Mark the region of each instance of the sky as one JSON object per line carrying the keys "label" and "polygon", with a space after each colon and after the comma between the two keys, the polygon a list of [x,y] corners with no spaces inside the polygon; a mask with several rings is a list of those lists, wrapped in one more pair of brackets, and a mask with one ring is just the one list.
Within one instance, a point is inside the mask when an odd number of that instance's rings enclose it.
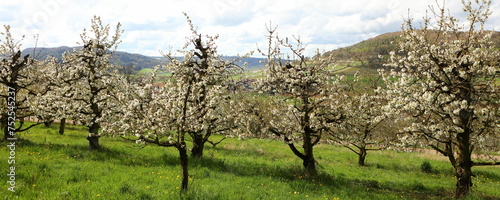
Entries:
{"label": "sky", "polygon": [[[25,34],[22,48],[35,47],[34,35],[38,35],[37,47],[79,46],[80,34],[90,27],[92,16],[100,16],[103,22],[114,28],[119,22],[124,32],[117,50],[152,56],[161,56],[160,51],[166,52],[183,48],[191,31],[182,12],[188,14],[200,34],[207,35],[219,35],[217,42],[219,53],[225,55],[245,54],[258,48],[266,49],[266,26],[276,27],[280,37],[299,37],[306,47],[308,56],[314,55],[314,51],[327,51],[351,45],[384,33],[401,30],[401,24],[404,19],[410,17],[418,20],[425,16],[430,5],[437,6],[436,0],[325,0],[256,0],[252,1],[242,0],[166,0],[159,1],[145,0],[23,0],[1,0],[0,5],[0,25],[10,25],[15,38],[19,39]],[[493,12],[486,25],[487,29],[500,31],[500,3],[494,0],[490,8]],[[448,0],[444,4],[451,14],[464,22],[467,15],[462,11],[461,0]],[[438,0],[439,4],[443,4],[443,0]]]}

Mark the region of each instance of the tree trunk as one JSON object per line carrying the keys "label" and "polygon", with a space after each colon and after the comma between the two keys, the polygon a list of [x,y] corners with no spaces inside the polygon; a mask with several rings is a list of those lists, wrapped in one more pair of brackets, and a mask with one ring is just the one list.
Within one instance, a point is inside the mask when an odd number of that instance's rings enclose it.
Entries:
{"label": "tree trunk", "polygon": [[2,116],[0,116],[0,123],[4,133],[4,138],[3,136],[4,141],[7,141],[7,139],[12,138],[15,136],[11,135],[11,131],[9,131],[9,127],[13,128],[15,128],[15,121],[10,121],[13,119],[8,117],[14,117],[15,119],[16,111],[17,109],[15,105],[13,106],[8,106],[8,103],[11,103],[9,99],[9,97],[15,97],[16,96],[11,96],[10,93],[8,97],[4,98],[6,103],[8,107],[6,107],[8,111],[2,114]]}
{"label": "tree trunk", "polygon": [[194,157],[195,157],[199,158],[203,156],[204,145],[206,141],[204,140],[203,135],[199,134],[191,134],[191,136],[193,140],[193,146],[191,151],[191,155]]}
{"label": "tree trunk", "polygon": [[188,167],[188,157],[187,152],[186,145],[184,142],[180,142],[182,143],[177,147],[179,152],[180,159],[180,163],[182,168],[182,178],[181,191],[187,191],[188,189],[188,182],[189,178]]}
{"label": "tree trunk", "polygon": [[309,125],[309,120],[308,113],[306,113],[303,118],[301,123],[304,124],[302,132],[303,142],[302,148],[303,146],[304,153],[300,152],[295,146],[293,142],[284,134],[279,131],[274,127],[270,127],[268,130],[276,135],[280,137],[284,135],[284,140],[288,145],[292,152],[303,161],[303,165],[305,168],[307,175],[312,176],[317,176],[316,161],[313,152],[313,148],[315,144],[319,139],[313,143],[312,138],[313,131]]}
{"label": "tree trunk", "polygon": [[59,133],[60,135],[64,135],[65,128],[66,122],[66,118],[64,118],[60,120]]}
{"label": "tree trunk", "polygon": [[314,146],[312,141],[311,134],[312,132],[309,126],[304,127],[304,137],[303,150],[304,148],[303,164],[305,168],[308,175],[312,176],[316,176],[317,174],[316,163],[313,152],[313,146]]}
{"label": "tree trunk", "polygon": [[[455,174],[457,181],[456,186],[455,197],[460,198],[468,195],[472,186],[472,177],[473,175],[471,170],[473,163],[471,158],[470,135],[473,133],[470,127],[472,123],[474,112],[472,109],[463,109],[459,111],[459,116],[462,126],[463,132],[456,135],[457,147],[457,157],[454,163],[452,163],[455,169]],[[461,94],[470,102],[471,102],[469,94],[470,88],[470,84],[466,84],[466,89],[461,89]]]}
{"label": "tree trunk", "polygon": [[89,139],[89,144],[90,150],[96,150],[100,149],[99,141],[99,137],[98,132],[100,127],[98,123],[92,123],[92,124],[89,128],[89,135],[87,138],[88,141]]}
{"label": "tree trunk", "polygon": [[2,126],[4,134],[3,140],[6,141],[7,141],[8,138],[11,138],[11,135],[9,134],[8,127],[2,123]]}
{"label": "tree trunk", "polygon": [[99,150],[100,148],[99,140],[99,136],[90,136],[90,134],[87,138],[88,141],[89,139],[89,146],[90,150]]}
{"label": "tree trunk", "polygon": [[454,164],[455,170],[455,175],[457,179],[455,195],[456,198],[460,198],[465,196],[469,193],[472,186],[472,178],[473,174],[471,169],[473,165],[471,158],[470,143],[470,135],[467,131],[463,133],[459,133],[457,137],[458,147],[458,153],[456,161]]}
{"label": "tree trunk", "polygon": [[366,148],[360,148],[359,151],[360,149],[358,156],[358,165],[361,166],[365,166],[365,160],[367,153],[367,152]]}
{"label": "tree trunk", "polygon": [[44,121],[43,123],[46,128],[49,128],[53,121]]}
{"label": "tree trunk", "polygon": [[313,156],[307,156],[307,154],[303,160],[303,164],[306,170],[307,175],[311,176],[315,176],[317,175],[316,162]]}
{"label": "tree trunk", "polygon": [[7,117],[8,117],[6,114],[4,117],[3,115],[0,119],[1,128],[2,128],[4,134],[3,139],[5,141],[7,141],[8,138],[12,138],[11,137],[8,130]]}

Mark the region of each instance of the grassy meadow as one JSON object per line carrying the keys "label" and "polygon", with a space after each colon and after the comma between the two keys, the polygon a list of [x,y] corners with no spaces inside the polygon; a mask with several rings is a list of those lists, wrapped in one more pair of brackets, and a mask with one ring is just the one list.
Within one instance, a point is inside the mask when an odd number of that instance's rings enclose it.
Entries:
{"label": "grassy meadow", "polygon": [[[196,159],[190,158],[190,176],[189,191],[181,196],[180,189],[181,170],[176,149],[151,145],[141,146],[118,138],[102,137],[100,141],[103,149],[99,151],[89,151],[85,127],[68,125],[65,135],[58,135],[57,130],[58,123],[48,128],[40,126],[19,134],[16,150],[16,193],[8,191],[7,176],[3,175],[0,193],[1,199],[174,199],[322,199],[326,200],[351,199],[452,199],[455,183],[452,167],[443,157],[434,153],[405,153],[386,150],[368,153],[366,168],[357,166],[356,156],[345,148],[321,143],[315,150],[321,174],[316,177],[304,177],[300,161],[293,154],[284,143],[276,140],[260,139],[239,140],[235,138],[228,138],[214,148],[209,143],[204,152],[204,158]],[[476,175],[471,195],[466,199],[500,199],[500,167],[474,167],[473,171]],[[7,174],[10,166],[7,161],[9,153],[7,142],[2,142],[0,169]],[[422,163],[430,164],[423,170]]]}
{"label": "grassy meadow", "polygon": [[[150,68],[144,68],[140,70],[137,73],[138,76],[149,76],[153,73],[154,69]],[[157,75],[158,76],[167,76],[167,77],[171,75],[169,72],[163,71],[160,70]]]}

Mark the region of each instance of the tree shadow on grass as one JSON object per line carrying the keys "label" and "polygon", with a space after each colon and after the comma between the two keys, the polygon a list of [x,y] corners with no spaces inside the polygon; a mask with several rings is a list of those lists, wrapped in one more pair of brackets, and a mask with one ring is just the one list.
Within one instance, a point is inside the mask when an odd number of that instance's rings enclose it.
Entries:
{"label": "tree shadow on grass", "polygon": [[[229,173],[238,176],[256,176],[273,179],[288,185],[298,191],[306,189],[310,191],[318,190],[320,184],[333,190],[354,191],[364,191],[369,196],[384,193],[396,194],[405,198],[420,199],[447,199],[453,195],[452,191],[446,192],[444,188],[429,188],[417,181],[405,186],[397,185],[402,183],[380,182],[376,180],[364,179],[359,179],[342,175],[333,175],[327,172],[322,171],[315,177],[306,176],[304,171],[300,165],[292,166],[281,164],[272,165],[263,163],[253,162],[250,160],[234,160],[209,157],[195,158],[190,156],[189,161],[192,178],[217,178],[219,173]],[[19,146],[27,146],[37,149],[49,149],[54,152],[58,152],[68,158],[80,161],[86,161],[91,160],[106,163],[112,163],[120,165],[135,166],[179,166],[179,158],[176,150],[171,148],[164,148],[166,153],[149,155],[144,152],[135,154],[131,154],[131,150],[123,146],[123,150],[116,147],[107,147],[104,145],[99,151],[90,151],[88,145],[37,143],[25,139],[21,139],[17,142]],[[263,155],[255,150],[247,149],[243,149],[207,148],[211,150],[222,151],[224,155],[232,157],[245,156],[255,157]],[[498,175],[482,171],[480,174],[493,178],[498,179]],[[495,199],[495,197],[481,196],[481,198],[488,199]],[[142,151],[142,148],[132,146],[129,148],[136,148],[138,152]],[[265,155],[268,157],[273,155]]]}
{"label": "tree shadow on grass", "polygon": [[271,166],[263,164],[259,164],[250,162],[243,162],[235,163],[230,161],[213,158],[191,158],[190,163],[191,169],[197,169],[195,174],[192,174],[193,178],[216,178],[218,173],[230,173],[239,176],[259,176],[274,179],[288,185],[296,191],[302,191],[306,189],[309,191],[319,190],[320,187],[329,187],[333,190],[356,191],[362,191],[369,196],[381,193],[393,193],[407,198],[426,199],[441,199],[451,197],[452,193],[443,192],[443,188],[432,189],[426,187],[421,183],[415,182],[407,186],[401,186],[396,183],[392,184],[382,183],[376,180],[351,178],[343,176],[335,176],[325,172],[321,172],[316,176],[313,177],[305,175],[305,170],[300,166],[281,166],[277,165]]}
{"label": "tree shadow on grass", "polygon": [[[106,146],[102,144],[100,150],[90,150],[88,145],[72,144],[39,143],[24,139],[18,139],[17,144],[18,147],[26,146],[33,149],[49,149],[52,154],[59,154],[62,158],[74,159],[78,161],[84,161],[88,160],[115,164],[119,165],[138,166],[175,166],[179,164],[178,158],[168,155],[167,152],[169,148],[165,148],[165,153],[163,154],[150,155],[145,152],[139,152],[143,149],[140,147],[129,147],[136,150],[128,150],[116,148]],[[130,151],[137,151],[137,154],[131,154]]]}
{"label": "tree shadow on grass", "polygon": [[[381,181],[370,179],[362,179],[355,177],[347,177],[341,174],[335,174],[320,170],[320,173],[314,177],[307,176],[299,161],[297,165],[292,166],[278,163],[274,165],[255,162],[249,160],[236,162],[229,159],[226,160],[218,158],[208,157],[201,158],[190,158],[190,167],[201,170],[198,170],[194,177],[202,178],[217,177],[216,173],[230,173],[239,176],[258,176],[275,179],[280,181],[299,191],[305,186],[312,190],[317,190],[319,184],[332,188],[332,190],[343,190],[349,193],[352,191],[364,191],[369,196],[375,196],[382,193],[390,193],[400,197],[412,199],[453,199],[454,191],[441,187],[431,187],[427,186],[418,180],[409,180],[405,182]],[[254,157],[262,156],[261,152],[251,149],[227,149],[217,147],[208,149],[216,150],[229,157],[239,157],[243,156]],[[383,170],[398,172],[404,171],[408,173],[413,173],[402,168],[405,166],[391,166]],[[479,174],[494,180],[498,178],[497,174],[481,171]],[[435,174],[441,174],[450,175],[450,170],[436,170]],[[482,199],[498,199],[495,197],[477,194],[475,194]],[[270,155],[266,155],[266,158],[279,160],[280,156]],[[420,173],[420,171],[415,171],[415,173]],[[373,168],[378,166],[369,166]],[[202,170],[207,167],[208,170]]]}

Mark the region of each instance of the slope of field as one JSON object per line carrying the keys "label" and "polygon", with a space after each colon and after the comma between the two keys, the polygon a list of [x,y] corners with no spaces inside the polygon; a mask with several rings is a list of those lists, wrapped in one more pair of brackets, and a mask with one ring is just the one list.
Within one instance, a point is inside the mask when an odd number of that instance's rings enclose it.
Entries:
{"label": "slope of field", "polygon": [[[65,135],[58,135],[56,123],[52,128],[37,127],[20,135],[15,152],[16,166],[16,193],[8,191],[7,176],[3,175],[0,193],[0,197],[6,199],[195,199],[325,199],[451,199],[455,183],[452,167],[446,161],[429,158],[418,153],[400,153],[393,151],[370,152],[367,158],[368,167],[357,167],[355,155],[344,148],[321,143],[315,150],[321,173],[316,177],[304,177],[300,162],[283,142],[273,140],[261,139],[238,140],[234,138],[229,138],[216,147],[207,146],[204,159],[190,159],[190,191],[180,196],[180,178],[181,174],[176,150],[152,145],[142,146],[118,138],[102,137],[101,142],[104,148],[100,151],[89,151],[84,127],[69,125]],[[472,194],[468,199],[498,199],[500,195],[500,167],[474,167],[474,186]],[[0,164],[0,169],[7,174],[8,166],[7,159],[10,152],[4,141],[0,157],[4,158]],[[424,172],[421,167],[424,162],[430,163],[431,172]]]}

